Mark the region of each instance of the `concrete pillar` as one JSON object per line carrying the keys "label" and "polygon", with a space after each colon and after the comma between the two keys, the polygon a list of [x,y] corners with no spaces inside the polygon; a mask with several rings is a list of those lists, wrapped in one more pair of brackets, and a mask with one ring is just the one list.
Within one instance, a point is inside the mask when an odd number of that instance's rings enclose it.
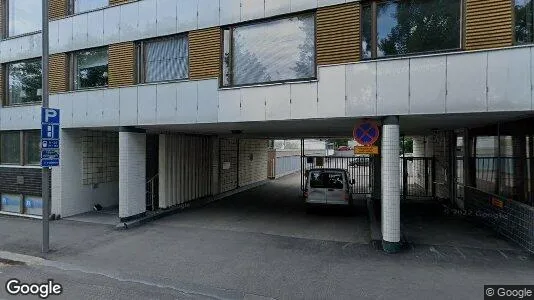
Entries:
{"label": "concrete pillar", "polygon": [[391,116],[384,119],[382,133],[382,146],[381,157],[382,161],[381,168],[382,203],[381,207],[382,211],[382,222],[383,248],[386,253],[394,253],[400,251],[401,246],[400,241],[400,159],[399,155],[400,147],[400,137],[399,118],[395,116]]}
{"label": "concrete pillar", "polygon": [[513,170],[514,174],[512,183],[515,190],[515,195],[517,195],[517,200],[523,202],[526,200],[527,186],[527,178],[526,174],[527,166],[526,167],[527,157],[526,136],[513,136],[512,139],[513,161]]}
{"label": "concrete pillar", "polygon": [[143,216],[146,212],[146,134],[134,128],[121,128],[119,134],[119,216],[122,223],[137,217]]}
{"label": "concrete pillar", "polygon": [[[421,189],[425,187],[425,165],[423,160],[414,159],[410,163],[412,167],[412,178],[413,178],[409,184],[413,184],[417,185]],[[425,148],[426,144],[425,141],[425,137],[421,136],[413,137],[413,158],[420,158],[425,157]]]}

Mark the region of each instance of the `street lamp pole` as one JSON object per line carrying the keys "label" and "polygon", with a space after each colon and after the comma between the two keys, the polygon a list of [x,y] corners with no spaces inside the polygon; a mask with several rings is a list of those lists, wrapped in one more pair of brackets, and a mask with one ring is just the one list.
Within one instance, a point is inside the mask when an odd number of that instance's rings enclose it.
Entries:
{"label": "street lamp pole", "polygon": [[[42,0],[42,108],[49,108],[49,0]],[[51,172],[49,167],[42,167],[42,226],[42,252],[46,254],[49,250],[49,223],[50,201],[50,174]]]}

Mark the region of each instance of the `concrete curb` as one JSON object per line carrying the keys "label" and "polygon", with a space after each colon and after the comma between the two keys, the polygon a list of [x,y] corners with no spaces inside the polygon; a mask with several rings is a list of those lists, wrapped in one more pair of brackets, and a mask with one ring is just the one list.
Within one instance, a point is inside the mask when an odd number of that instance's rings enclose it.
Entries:
{"label": "concrete curb", "polygon": [[42,258],[33,256],[26,255],[15,253],[4,251],[0,251],[0,259],[3,260],[10,262],[19,263],[23,263],[29,265],[42,265],[44,264],[46,260]]}
{"label": "concrete curb", "polygon": [[169,208],[161,210],[154,212],[148,212],[145,216],[132,220],[125,222],[121,222],[116,225],[116,229],[126,229],[142,225],[149,222],[174,214],[181,212],[187,209],[196,208],[202,207],[208,204],[225,198],[244,191],[266,184],[269,180],[268,179],[242,187],[223,193],[217,195],[194,200],[189,202],[183,203],[179,205]]}
{"label": "concrete curb", "polygon": [[369,198],[367,200],[367,206],[370,224],[371,241],[374,242],[378,241],[381,243],[382,241],[381,226],[377,219],[376,218],[374,213],[374,209],[373,200]]}

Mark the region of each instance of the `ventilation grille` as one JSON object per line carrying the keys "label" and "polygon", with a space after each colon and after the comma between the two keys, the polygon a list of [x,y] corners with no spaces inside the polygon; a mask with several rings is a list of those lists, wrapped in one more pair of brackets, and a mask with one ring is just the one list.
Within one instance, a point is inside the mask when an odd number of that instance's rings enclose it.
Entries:
{"label": "ventilation grille", "polygon": [[357,2],[348,4],[319,8],[317,12],[317,26],[316,30],[317,38],[317,64],[320,65],[346,63],[358,61],[360,56],[360,30],[359,26],[360,20],[360,7]]}
{"label": "ventilation grille", "polygon": [[135,74],[134,70],[135,66],[135,46],[133,42],[125,42],[123,43],[113,44],[109,46],[109,52],[108,83],[109,87],[119,87],[132,85],[134,84]]}
{"label": "ventilation grille", "polygon": [[189,47],[190,79],[204,79],[218,77],[220,72],[221,40],[221,32],[220,28],[210,28],[208,29],[193,31],[189,33]]}
{"label": "ventilation grille", "polygon": [[482,49],[511,46],[512,44],[512,1],[500,0],[466,0],[466,36],[465,49],[470,50]]}
{"label": "ventilation grille", "polygon": [[67,54],[63,53],[58,54],[50,55],[49,62],[49,68],[50,66],[49,75],[49,89],[51,94],[66,92],[68,89],[68,65]]}

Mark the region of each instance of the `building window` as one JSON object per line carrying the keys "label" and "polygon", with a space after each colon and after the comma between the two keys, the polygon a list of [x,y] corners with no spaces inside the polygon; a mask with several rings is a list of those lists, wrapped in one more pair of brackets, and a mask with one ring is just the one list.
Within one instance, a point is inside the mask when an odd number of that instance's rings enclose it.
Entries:
{"label": "building window", "polygon": [[0,135],[0,164],[13,164],[20,165],[22,161],[21,160],[21,156],[20,131],[12,131],[8,132],[2,132]]}
{"label": "building window", "polygon": [[168,37],[145,41],[138,44],[139,70],[139,82],[155,82],[175,80],[188,79],[189,70],[188,39],[186,35],[180,35],[176,36]]}
{"label": "building window", "polygon": [[[40,130],[32,130],[30,131],[5,131],[0,133],[0,164],[21,165],[40,165]],[[21,144],[21,139],[25,143]]]}
{"label": "building window", "polygon": [[74,87],[76,90],[83,89],[108,86],[108,48],[96,48],[94,49],[90,49],[84,50],[74,53],[73,57],[74,83]]}
{"label": "building window", "polygon": [[362,59],[376,58],[458,49],[461,47],[461,0],[423,0],[401,1],[375,1],[365,2],[362,6]]}
{"label": "building window", "polygon": [[8,22],[6,22],[8,26],[7,32],[9,36],[14,36],[39,31],[42,27],[42,1],[28,0],[6,0],[7,8],[7,16]]}
{"label": "building window", "polygon": [[40,165],[40,131],[29,131],[24,133],[24,165]]}
{"label": "building window", "polygon": [[40,59],[36,59],[34,60],[30,60],[7,64],[6,70],[7,70],[8,89],[7,94],[7,105],[41,102],[42,92],[42,63]]}
{"label": "building window", "polygon": [[534,4],[532,0],[515,0],[514,13],[515,24],[514,28],[515,42],[517,44],[525,44],[533,42],[534,22]]}
{"label": "building window", "polygon": [[108,6],[109,4],[109,0],[71,0],[71,13],[75,14],[93,10]]}
{"label": "building window", "polygon": [[226,28],[223,35],[223,86],[234,86],[263,83],[316,78],[315,49],[315,15],[311,14],[292,16],[292,17]]}

